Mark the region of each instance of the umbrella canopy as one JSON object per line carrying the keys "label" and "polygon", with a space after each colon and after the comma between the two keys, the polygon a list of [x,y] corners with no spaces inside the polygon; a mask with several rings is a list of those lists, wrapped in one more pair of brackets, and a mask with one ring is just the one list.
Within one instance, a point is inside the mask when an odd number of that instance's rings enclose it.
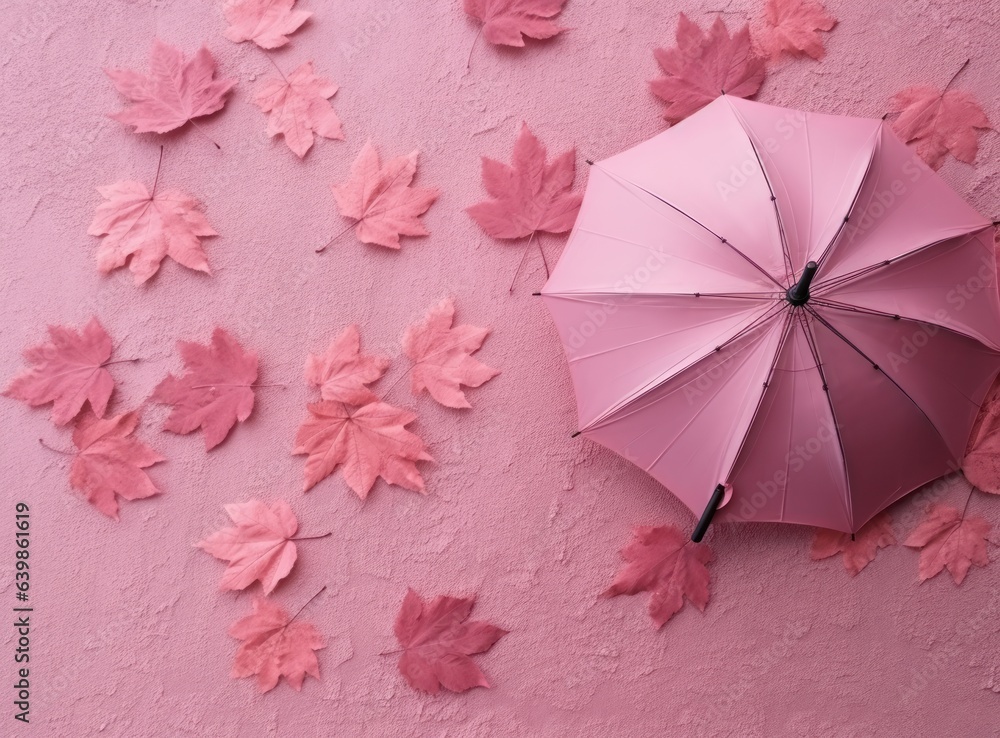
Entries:
{"label": "umbrella canopy", "polygon": [[959,467],[978,408],[1000,368],[1000,313],[991,221],[974,211],[880,121],[793,111],[724,95],[690,118],[647,141],[592,166],[583,205],[565,251],[542,293],[564,345],[576,394],[580,432],[639,465],[706,520],[720,504],[717,519],[800,523],[854,533],[877,513],[912,490]]}

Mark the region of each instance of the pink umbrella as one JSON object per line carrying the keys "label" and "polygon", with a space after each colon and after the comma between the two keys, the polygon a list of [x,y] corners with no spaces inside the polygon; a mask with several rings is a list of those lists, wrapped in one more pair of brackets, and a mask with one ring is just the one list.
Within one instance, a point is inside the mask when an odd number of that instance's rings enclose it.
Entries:
{"label": "pink umbrella", "polygon": [[642,467],[701,517],[692,539],[700,540],[718,507],[718,519],[800,523],[853,533],[884,508],[916,488],[959,467],[978,408],[1000,368],[1000,313],[991,222],[974,211],[879,121],[800,112],[723,96],[690,118],[647,141],[593,166],[582,209],[565,251],[543,292],[568,356],[582,433]]}

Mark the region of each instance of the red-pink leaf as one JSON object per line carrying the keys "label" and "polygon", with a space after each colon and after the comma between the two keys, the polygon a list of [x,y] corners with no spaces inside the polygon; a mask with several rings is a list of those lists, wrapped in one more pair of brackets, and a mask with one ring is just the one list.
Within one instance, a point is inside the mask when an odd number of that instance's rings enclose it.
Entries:
{"label": "red-pink leaf", "polygon": [[350,407],[339,402],[325,401],[308,405],[309,417],[298,430],[292,455],[307,455],[304,488],[306,492],[341,466],[344,479],[361,499],[365,498],[380,475],[387,483],[424,493],[424,482],[416,466],[415,461],[432,461],[421,439],[404,427],[417,417],[409,412],[381,402],[374,402],[358,407]]}
{"label": "red-pink leaf", "polygon": [[33,407],[53,403],[51,421],[57,425],[69,424],[87,401],[98,418],[103,416],[114,385],[111,375],[104,367],[109,362],[112,351],[111,339],[96,318],[92,317],[81,331],[61,326],[48,326],[50,343],[31,347],[24,351],[25,361],[34,366],[13,379],[3,394],[8,397],[23,401]]}
{"label": "red-pink leaf", "polygon": [[211,273],[199,238],[218,235],[206,219],[197,200],[178,190],[152,195],[141,182],[122,181],[97,189],[107,200],[99,205],[94,219],[88,230],[89,235],[104,236],[97,253],[98,270],[106,274],[128,262],[137,284],[143,283],[157,272],[163,259],[168,256],[189,269]]}
{"label": "red-pink leaf", "polygon": [[946,568],[951,573],[956,584],[961,585],[973,563],[984,568],[989,562],[987,547],[988,535],[992,526],[988,521],[980,517],[966,517],[959,509],[940,504],[933,504],[923,520],[904,542],[905,546],[920,549],[919,575],[922,582],[937,575]]}
{"label": "red-pink leaf", "polygon": [[601,596],[607,598],[624,594],[632,595],[645,591],[651,592],[648,608],[650,616],[658,629],[683,607],[685,598],[703,612],[709,600],[710,576],[706,567],[713,557],[708,545],[692,543],[676,526],[639,526],[634,529],[632,541],[620,552],[627,564],[619,572],[612,584]]}
{"label": "red-pink leaf", "polygon": [[135,127],[135,131],[163,133],[179,128],[193,118],[208,115],[221,109],[225,103],[225,96],[236,82],[232,80],[214,80],[215,63],[209,51],[204,46],[187,62],[180,50],[156,40],[152,49],[149,76],[129,70],[113,69],[105,70],[119,92],[134,103],[130,108],[110,116],[116,120]]}
{"label": "red-pink leaf", "polygon": [[554,36],[565,30],[550,19],[561,11],[566,0],[464,0],[464,9],[467,14],[483,23],[482,33],[489,43],[518,47],[524,47],[524,36],[538,39],[546,39]]}
{"label": "red-pink leaf", "polygon": [[1000,494],[1000,379],[998,379],[990,390],[983,402],[976,421],[971,432],[967,451],[962,464],[962,471],[968,481],[982,491],[993,494]]}
{"label": "red-pink leaf", "polygon": [[236,43],[252,41],[262,48],[269,49],[281,47],[288,42],[288,35],[296,31],[313,13],[293,9],[296,0],[227,0],[225,8],[225,17],[231,25],[223,32],[226,38]]}
{"label": "red-pink leaf", "polygon": [[231,335],[221,328],[215,328],[210,345],[206,346],[192,342],[178,341],[178,348],[186,368],[185,374],[179,378],[170,374],[156,387],[152,396],[153,401],[172,406],[172,410],[164,426],[165,430],[180,434],[187,434],[203,428],[206,450],[210,450],[223,441],[237,421],[244,421],[250,416],[254,403],[253,385],[257,378],[257,357],[255,353],[245,351]]}
{"label": "red-pink leaf", "polygon": [[948,153],[969,165],[976,161],[980,131],[990,128],[989,120],[979,103],[970,92],[959,90],[940,90],[927,86],[914,86],[897,93],[890,101],[889,111],[901,114],[892,124],[892,128],[905,143],[915,142],[918,155],[932,168],[937,169],[942,166]]}
{"label": "red-pink leaf", "polygon": [[305,367],[305,378],[308,383],[320,388],[322,399],[357,405],[362,405],[378,399],[367,385],[381,378],[390,364],[389,359],[360,353],[360,336],[356,324],[346,328],[331,344],[323,355],[308,354]]}
{"label": "red-pink leaf", "polygon": [[748,25],[731,36],[724,22],[719,16],[707,33],[681,13],[676,35],[677,46],[670,49],[656,48],[654,55],[665,75],[650,82],[651,91],[667,103],[664,118],[674,124],[692,114],[723,94],[746,98],[757,93],[765,77],[765,64],[752,50]]}
{"label": "red-pink leaf", "polygon": [[399,235],[422,236],[428,234],[419,217],[426,211],[438,196],[438,189],[410,187],[416,171],[418,151],[392,159],[382,166],[374,145],[369,141],[365,145],[351,168],[351,176],[347,182],[332,187],[333,194],[342,215],[356,221],[355,233],[361,242],[379,245],[394,249],[400,248]]}
{"label": "red-pink leaf", "polygon": [[312,62],[307,60],[284,78],[269,78],[254,100],[264,113],[269,113],[267,130],[268,136],[282,135],[286,144],[301,159],[313,145],[314,134],[324,138],[343,140],[344,136],[339,118],[328,100],[337,92],[337,86],[331,82],[314,74]]}
{"label": "red-pink leaf", "polygon": [[484,157],[482,161],[482,177],[485,188],[492,199],[468,207],[467,212],[490,236],[502,239],[514,239],[528,236],[537,231],[560,233],[568,231],[573,227],[583,197],[571,191],[575,175],[575,149],[568,149],[546,165],[546,149],[523,122],[514,150],[512,167]]}
{"label": "red-pink leaf", "polygon": [[290,619],[286,611],[278,605],[263,598],[255,598],[253,606],[253,613],[233,624],[229,631],[230,636],[243,641],[236,654],[231,676],[235,678],[244,678],[256,675],[259,689],[263,693],[273,689],[283,675],[296,692],[300,690],[307,674],[319,680],[320,674],[316,651],[326,646],[325,639],[311,623]]}
{"label": "red-pink leaf", "polygon": [[246,503],[229,504],[225,506],[226,512],[236,525],[216,532],[195,545],[216,558],[229,563],[220,584],[220,590],[241,590],[260,580],[265,596],[273,591],[278,582],[289,574],[297,558],[296,546],[291,540],[298,528],[297,520],[287,502],[280,500],[269,506],[259,501],[253,500]]}
{"label": "red-pink leaf", "polygon": [[765,10],[765,25],[757,40],[765,53],[772,59],[776,59],[783,53],[790,53],[794,55],[807,55],[817,60],[826,55],[820,31],[828,32],[835,27],[837,20],[828,13],[822,3],[815,0],[768,0]]}
{"label": "red-pink leaf", "polygon": [[72,439],[78,451],[71,465],[70,476],[71,486],[81,492],[88,501],[104,514],[118,521],[119,506],[115,494],[127,500],[143,499],[160,493],[143,469],[166,459],[131,435],[139,420],[138,413],[132,412],[102,420],[89,413],[79,419],[74,429]]}
{"label": "red-pink leaf", "polygon": [[490,687],[485,676],[470,656],[488,651],[507,631],[485,622],[467,620],[475,603],[475,597],[463,598],[439,596],[426,603],[413,589],[408,589],[395,623],[395,635],[403,650],[398,666],[407,683],[415,689],[437,695],[441,687],[454,692],[462,692],[477,686]]}
{"label": "red-pink leaf", "polygon": [[455,307],[451,298],[446,298],[428,312],[423,320],[408,327],[402,339],[404,353],[414,362],[411,372],[411,389],[415,396],[426,390],[441,404],[453,408],[470,408],[461,386],[478,387],[500,373],[471,357],[478,350],[489,333],[489,329],[468,325],[453,326]]}
{"label": "red-pink leaf", "polygon": [[896,544],[896,539],[892,531],[892,519],[888,513],[882,512],[874,517],[859,530],[853,538],[849,533],[817,528],[811,550],[811,559],[820,560],[842,553],[844,567],[852,577],[856,575],[875,559],[878,549]]}

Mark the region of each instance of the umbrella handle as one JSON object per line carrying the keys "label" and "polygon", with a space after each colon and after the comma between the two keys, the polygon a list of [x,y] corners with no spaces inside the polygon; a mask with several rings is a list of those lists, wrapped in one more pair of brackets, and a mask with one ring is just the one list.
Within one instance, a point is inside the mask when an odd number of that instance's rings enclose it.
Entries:
{"label": "umbrella handle", "polygon": [[705,509],[692,534],[691,539],[694,542],[700,542],[704,536],[713,518],[718,507],[721,503],[725,493],[725,485],[719,484],[715,489]]}

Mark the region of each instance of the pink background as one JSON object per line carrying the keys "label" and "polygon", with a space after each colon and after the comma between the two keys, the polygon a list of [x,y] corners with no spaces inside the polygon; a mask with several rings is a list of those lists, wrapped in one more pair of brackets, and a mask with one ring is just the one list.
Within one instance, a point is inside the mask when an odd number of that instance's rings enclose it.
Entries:
{"label": "pink background", "polygon": [[[179,370],[175,339],[207,341],[213,326],[224,326],[261,357],[261,380],[289,386],[258,390],[254,415],[208,456],[200,436],[180,437],[158,431],[167,410],[149,406],[138,434],[169,459],[150,471],[163,496],[124,505],[120,524],[105,518],[69,491],[67,460],[38,447],[37,438],[67,449],[70,432],[52,427],[46,411],[0,401],[5,531],[18,498],[32,504],[34,637],[31,663],[34,730],[46,736],[565,735],[987,735],[1000,715],[1000,605],[996,568],[974,569],[960,589],[945,575],[918,586],[915,551],[891,547],[853,581],[837,559],[809,561],[812,530],[768,525],[718,528],[711,533],[713,597],[704,616],[689,606],[658,633],[645,614],[646,596],[597,600],[619,566],[619,551],[634,524],[694,524],[689,512],[641,471],[591,443],[570,439],[576,418],[564,360],[543,305],[530,295],[545,279],[535,251],[511,298],[506,291],[521,251],[487,238],[462,211],[480,198],[479,155],[507,160],[522,118],[554,152],[576,145],[579,159],[605,157],[662,130],[660,108],[645,84],[657,72],[651,48],[671,42],[679,10],[706,24],[719,1],[570,0],[561,19],[572,31],[519,52],[478,44],[468,73],[464,64],[477,29],[454,0],[299,1],[314,17],[274,59],[287,72],[307,59],[342,88],[334,99],[348,141],[320,141],[301,163],[280,140],[270,141],[251,95],[274,70],[259,48],[226,42],[220,2],[205,0],[16,2],[0,21],[3,272],[0,371],[5,381],[22,368],[20,350],[42,339],[46,322],[79,326],[95,313],[115,340],[115,358],[142,357],[143,363],[114,365],[113,413],[137,407],[167,372]],[[504,373],[470,395],[474,408],[460,413],[410,395],[404,380],[386,398],[419,414],[412,428],[426,440],[438,464],[424,464],[427,498],[379,483],[363,505],[337,475],[302,495],[303,459],[289,454],[311,390],[300,380],[305,353],[322,349],[348,323],[359,322],[365,348],[395,357],[403,329],[445,294],[456,297],[460,320],[495,329],[478,357]],[[976,92],[992,120],[1000,120],[996,86],[1000,3],[828,0],[839,21],[823,63],[790,60],[773,67],[758,99],[818,111],[881,116],[891,93],[914,82],[942,85],[971,56],[958,85]],[[334,531],[328,539],[300,544],[300,561],[274,597],[293,611],[325,583],[329,590],[303,612],[330,640],[320,659],[323,676],[296,693],[283,683],[262,697],[252,682],[228,678],[236,643],[225,630],[250,609],[251,595],[216,591],[224,566],[190,545],[226,522],[221,505],[251,498],[290,500],[305,535]],[[212,278],[168,264],[142,289],[125,269],[107,277],[97,273],[88,225],[100,198],[94,187],[126,178],[152,183],[159,142],[167,144],[159,187],[183,189],[200,199],[220,237],[206,240]],[[478,661],[495,687],[433,698],[410,690],[394,667],[392,621],[408,585],[425,595],[479,593],[475,615],[512,631]],[[203,40],[237,86],[224,111],[200,123],[223,147],[219,153],[190,127],[167,136],[136,135],[104,115],[123,106],[101,66],[145,69],[155,35],[191,54]],[[425,218],[431,237],[405,240],[401,253],[359,244],[350,233],[320,256],[313,251],[343,227],[329,194],[369,136],[386,157],[421,150],[417,183],[443,190]],[[989,133],[975,168],[949,161],[941,174],[983,212],[997,216],[999,139]],[[899,539],[915,525],[921,507],[911,498],[894,508]],[[964,504],[967,486],[958,481],[923,492],[923,498]],[[997,501],[977,494],[970,510],[1000,524]],[[726,18],[732,27],[763,3],[734,1]],[[3,555],[2,597],[12,603],[11,556]],[[384,393],[408,365],[400,358],[377,390]],[[542,237],[551,260],[564,238]],[[13,732],[6,694],[2,734]]]}

